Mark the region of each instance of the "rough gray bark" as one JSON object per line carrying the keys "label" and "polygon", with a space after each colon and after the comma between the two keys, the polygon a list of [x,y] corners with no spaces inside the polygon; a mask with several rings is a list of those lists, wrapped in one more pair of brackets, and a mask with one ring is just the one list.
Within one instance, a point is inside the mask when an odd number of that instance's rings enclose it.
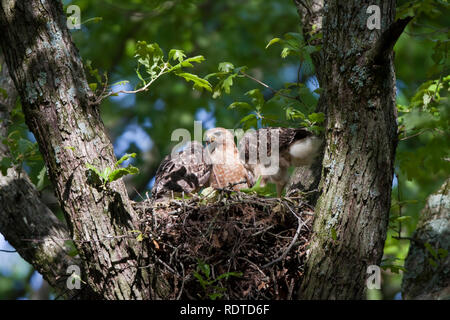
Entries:
{"label": "rough gray bark", "polygon": [[[70,248],[64,239],[70,239],[68,231],[64,224],[57,219],[53,213],[42,203],[34,186],[23,171],[19,168],[11,168],[4,177],[0,172],[0,231],[22,257],[34,267],[56,289],[62,294],[68,293],[66,283],[68,275],[66,271],[68,266],[81,264],[79,259],[69,256]],[[0,56],[0,65],[2,69],[0,76],[0,88],[4,89],[7,95],[0,95],[0,141],[7,136],[7,131],[10,113],[16,101],[17,95],[13,82],[9,76],[7,67],[3,62],[3,57]],[[0,159],[10,156],[7,146],[0,142]],[[1,253],[5,256],[9,253]]]}
{"label": "rough gray bark", "polygon": [[70,248],[68,244],[70,236],[66,227],[39,199],[39,195],[34,186],[23,172],[18,171],[9,168],[7,176],[0,175],[0,231],[21,256],[28,262],[56,289],[61,293],[69,294],[66,284],[67,276],[67,268],[71,265],[80,265],[80,259],[69,256]]}
{"label": "rough gray bark", "polygon": [[98,107],[92,103],[94,98],[88,86],[78,52],[71,40],[61,3],[55,0],[41,1],[14,1],[2,0],[0,8],[0,41],[12,79],[20,96],[27,125],[36,137],[59,201],[82,261],[82,277],[99,297],[107,299],[142,299],[151,296],[147,269],[139,268],[146,256],[145,250],[132,231],[138,227],[133,223],[138,220],[129,200],[123,182],[119,181],[109,184],[107,192],[88,183],[86,164],[91,164],[102,170],[107,166],[112,167],[116,161],[111,144],[99,115]]}
{"label": "rough gray bark", "polygon": [[[388,221],[395,149],[397,141],[395,94],[395,76],[392,59],[392,47],[409,20],[394,23],[395,11],[395,1],[356,1],[328,1],[324,2],[322,23],[323,43],[319,64],[316,68],[323,91],[320,102],[326,115],[325,135],[326,141],[320,187],[321,195],[316,205],[313,233],[305,274],[299,296],[306,299],[363,299],[367,266],[380,264],[382,256]],[[367,6],[377,4],[381,9],[381,30],[368,30],[366,23],[368,16],[366,12]]]}
{"label": "rough gray bark", "polygon": [[[450,179],[447,180],[438,191],[428,197],[426,205],[422,212],[415,232],[412,237],[408,255],[405,262],[405,267],[406,271],[403,276],[402,289],[403,299],[450,299],[450,188]],[[426,248],[425,244],[429,244],[437,256],[435,256]],[[447,255],[440,255],[439,249],[446,250]],[[435,262],[430,262],[430,259]]]}

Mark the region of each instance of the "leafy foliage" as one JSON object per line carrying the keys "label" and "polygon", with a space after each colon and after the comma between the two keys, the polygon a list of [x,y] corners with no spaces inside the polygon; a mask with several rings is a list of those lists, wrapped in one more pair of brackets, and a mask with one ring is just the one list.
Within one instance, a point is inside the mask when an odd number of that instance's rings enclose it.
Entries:
{"label": "leafy foliage", "polygon": [[219,299],[223,296],[223,292],[227,289],[220,285],[220,280],[226,280],[231,277],[242,277],[242,272],[228,272],[220,275],[215,278],[212,277],[210,265],[207,264],[200,260],[198,260],[197,264],[197,268],[193,275],[197,280],[204,292],[204,296],[201,296],[202,299],[207,298],[213,300]]}
{"label": "leafy foliage", "polygon": [[429,255],[428,260],[428,261],[432,267],[437,268],[441,261],[445,259],[448,255],[448,251],[446,249],[442,248],[435,248],[428,242],[424,244],[424,245]]}
{"label": "leafy foliage", "polygon": [[[31,141],[27,135],[25,121],[20,104],[17,103],[10,114],[12,123],[9,127],[8,136],[2,139],[0,142],[9,148],[10,155],[0,159],[0,171],[2,175],[6,175],[8,169],[14,167],[21,169],[27,169],[32,181],[37,184],[38,190],[41,190],[47,182],[45,172],[45,167],[36,142]],[[29,169],[35,169],[32,173]]]}
{"label": "leafy foliage", "polygon": [[126,175],[131,174],[135,174],[139,173],[139,169],[135,167],[130,164],[124,168],[120,166],[123,162],[130,159],[136,157],[136,152],[131,154],[126,154],[119,159],[115,164],[114,168],[107,167],[101,170],[94,166],[88,163],[86,165],[89,171],[89,178],[91,182],[95,185],[102,185],[105,189],[108,184],[121,178]]}
{"label": "leafy foliage", "polygon": [[[138,62],[138,66],[136,72],[144,87],[156,80],[157,78],[166,73],[172,73],[194,83],[194,88],[200,90],[205,89],[211,92],[211,86],[208,81],[194,74],[183,71],[183,68],[193,67],[193,63],[200,63],[206,59],[201,55],[192,57],[185,59],[186,56],[182,50],[174,49],[169,50],[169,59],[165,62],[163,52],[157,43],[148,44],[144,41],[137,41],[135,56]],[[140,70],[142,66],[147,74],[147,77],[141,75]],[[172,66],[169,61],[179,62]]]}
{"label": "leafy foliage", "polygon": [[261,177],[259,177],[255,183],[251,188],[241,189],[240,191],[245,193],[254,194],[265,197],[273,197],[277,196],[276,188],[275,184],[271,183],[267,183],[264,187],[260,186],[261,181]]}
{"label": "leafy foliage", "polygon": [[312,34],[308,42],[305,41],[303,34],[299,33],[290,32],[285,34],[283,38],[274,38],[270,40],[266,46],[266,49],[275,44],[281,44],[283,48],[281,52],[281,57],[285,58],[291,55],[297,56],[302,60],[307,60],[309,63],[311,60],[311,54],[320,50],[321,46],[317,45],[315,46],[310,44],[315,40],[321,38],[323,34],[319,33]]}

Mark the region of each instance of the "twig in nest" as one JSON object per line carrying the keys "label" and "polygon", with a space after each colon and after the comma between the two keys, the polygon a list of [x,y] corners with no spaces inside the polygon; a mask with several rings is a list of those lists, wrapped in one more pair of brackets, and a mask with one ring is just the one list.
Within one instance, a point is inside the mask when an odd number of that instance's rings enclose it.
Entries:
{"label": "twig in nest", "polygon": [[252,262],[248,259],[244,257],[240,257],[238,258],[245,261],[254,267],[265,277],[267,277],[267,276],[256,264]]}
{"label": "twig in nest", "polygon": [[[158,257],[156,257],[157,262],[161,263],[161,264],[165,267],[173,274],[181,278],[181,277],[178,272],[177,272],[166,263]],[[142,269],[151,267],[155,264],[152,263],[145,266],[140,266],[137,268]]]}
{"label": "twig in nest", "polygon": [[180,262],[180,263],[182,270],[183,275],[182,278],[182,282],[181,286],[180,291],[176,299],[176,300],[180,300],[181,298],[182,293],[183,293],[185,281],[185,275],[184,266],[182,262]]}
{"label": "twig in nest", "polygon": [[230,183],[224,188],[215,188],[216,190],[228,192],[233,192],[237,191],[232,189],[232,188],[237,185],[243,184],[247,182],[246,180],[241,180],[243,181],[239,181],[234,183]]}
{"label": "twig in nest", "polygon": [[292,278],[290,282],[288,296],[287,295],[287,300],[291,300],[292,299],[292,295],[294,286],[294,279]]}
{"label": "twig in nest", "polygon": [[298,222],[298,227],[294,236],[290,244],[280,257],[262,266],[262,269],[264,269],[271,266],[276,263],[277,263],[285,258],[287,254],[292,248],[297,240],[298,237],[304,224],[304,222],[297,216],[296,215]]}

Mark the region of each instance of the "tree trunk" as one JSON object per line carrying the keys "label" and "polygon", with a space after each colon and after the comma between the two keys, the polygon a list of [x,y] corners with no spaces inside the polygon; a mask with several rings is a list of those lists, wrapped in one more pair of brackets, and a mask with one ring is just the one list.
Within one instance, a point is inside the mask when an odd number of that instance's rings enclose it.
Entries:
{"label": "tree trunk", "polygon": [[[40,199],[38,192],[24,171],[19,168],[9,168],[5,177],[0,172],[0,231],[21,256],[35,268],[62,296],[71,297],[75,295],[67,290],[66,282],[68,277],[67,270],[70,265],[80,265],[80,260],[70,255],[70,247],[65,239],[70,240],[70,236],[66,227]],[[0,56],[0,65],[2,69],[0,75],[0,86],[6,95],[0,95],[0,141],[7,137],[10,113],[16,103],[17,95],[13,82],[9,75],[7,66],[2,62],[4,57]],[[0,142],[0,159],[11,156],[8,147]],[[85,290],[81,296],[90,296],[89,290]]]}
{"label": "tree trunk", "polygon": [[[322,49],[315,61],[316,68],[323,91],[319,104],[326,115],[325,137],[326,141],[320,187],[321,194],[317,202],[313,232],[305,274],[299,294],[303,299],[360,299],[364,297],[364,287],[367,267],[381,262],[388,221],[395,149],[397,141],[395,90],[395,75],[393,67],[392,48],[409,19],[394,22],[395,12],[395,1],[359,1],[327,1],[323,9],[322,31],[323,35]],[[370,15],[366,13],[368,6],[378,4],[381,10],[381,30],[369,30],[365,24]],[[315,10],[302,8],[303,1],[296,1],[300,12],[305,9],[309,15],[321,10],[316,5]],[[305,21],[319,21],[315,18]]]}
{"label": "tree trunk", "polygon": [[402,284],[403,299],[450,299],[450,187],[450,179],[447,180],[436,193],[429,196],[425,207],[422,212],[415,232],[413,236],[405,263],[405,271]]}
{"label": "tree trunk", "polygon": [[112,167],[116,161],[111,144],[99,115],[98,106],[93,104],[94,98],[86,80],[82,63],[77,50],[71,40],[60,1],[18,1],[2,0],[0,10],[0,41],[12,79],[20,96],[27,125],[36,138],[47,167],[49,175],[82,261],[82,277],[99,297],[107,299],[141,299],[150,297],[148,270],[139,267],[146,257],[145,248],[136,240],[132,230],[139,228],[133,223],[139,220],[132,208],[123,181],[112,182],[106,191],[88,183],[86,164],[91,164],[102,170],[106,167]]}

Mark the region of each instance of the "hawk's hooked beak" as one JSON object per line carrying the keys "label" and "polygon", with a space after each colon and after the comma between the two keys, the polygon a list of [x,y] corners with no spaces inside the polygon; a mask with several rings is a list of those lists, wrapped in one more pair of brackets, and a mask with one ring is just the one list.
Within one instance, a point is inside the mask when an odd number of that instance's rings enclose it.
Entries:
{"label": "hawk's hooked beak", "polygon": [[213,134],[212,136],[208,137],[205,142],[206,146],[210,153],[213,152],[216,147],[216,138]]}
{"label": "hawk's hooked beak", "polygon": [[208,137],[205,142],[206,142],[207,146],[208,145],[210,144],[216,140],[216,137],[213,135],[212,135]]}

